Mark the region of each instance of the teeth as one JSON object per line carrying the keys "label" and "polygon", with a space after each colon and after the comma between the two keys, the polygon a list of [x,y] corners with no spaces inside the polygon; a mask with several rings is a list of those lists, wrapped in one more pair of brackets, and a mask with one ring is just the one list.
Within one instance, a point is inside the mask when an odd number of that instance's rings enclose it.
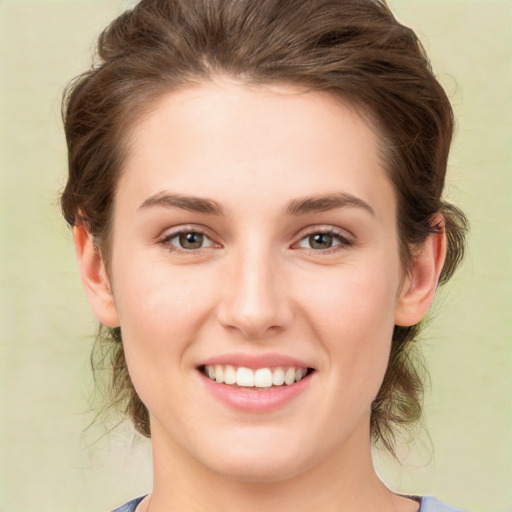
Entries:
{"label": "teeth", "polygon": [[242,367],[239,367],[236,374],[236,383],[238,386],[249,387],[254,387],[254,383],[255,379],[254,372],[250,369]]}
{"label": "teeth", "polygon": [[280,366],[273,371],[272,376],[272,384],[278,386],[284,384],[285,379],[285,375],[284,371]]}
{"label": "teeth", "polygon": [[290,385],[294,383],[295,379],[295,368],[291,367],[287,369],[285,375],[285,383],[286,385]]}
{"label": "teeth", "polygon": [[296,370],[295,375],[295,381],[299,381],[306,375],[307,371],[307,369],[305,368],[300,368]]}
{"label": "teeth", "polygon": [[255,387],[272,387],[272,371],[268,368],[263,368],[257,370],[254,375],[254,382]]}
{"label": "teeth", "polygon": [[215,379],[218,383],[222,383],[224,382],[223,371],[223,367],[220,365],[215,365]]}
{"label": "teeth", "polygon": [[300,381],[307,373],[307,368],[286,367],[266,368],[261,368],[254,370],[248,368],[242,367],[237,368],[231,365],[206,365],[203,372],[212,380],[222,383],[244,387],[269,388],[273,386],[290,385]]}
{"label": "teeth", "polygon": [[237,380],[236,373],[236,371],[234,367],[230,365],[226,365],[224,371],[224,383],[230,385],[235,384]]}

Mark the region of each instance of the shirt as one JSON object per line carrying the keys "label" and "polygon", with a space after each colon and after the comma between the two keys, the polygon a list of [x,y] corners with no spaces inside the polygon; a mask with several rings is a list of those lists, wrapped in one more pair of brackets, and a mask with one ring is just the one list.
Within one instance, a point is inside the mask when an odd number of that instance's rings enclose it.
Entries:
{"label": "shirt", "polygon": [[[434,497],[429,495],[421,497],[421,499],[419,512],[465,512],[460,509],[455,508],[440,501]],[[111,512],[135,512],[136,507],[142,500],[146,496],[141,496],[130,501],[118,508]]]}

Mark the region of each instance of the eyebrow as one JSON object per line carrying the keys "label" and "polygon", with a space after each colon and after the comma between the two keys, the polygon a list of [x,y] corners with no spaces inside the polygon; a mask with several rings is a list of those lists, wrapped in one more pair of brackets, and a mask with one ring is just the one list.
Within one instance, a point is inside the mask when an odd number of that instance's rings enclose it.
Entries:
{"label": "eyebrow", "polygon": [[285,210],[285,214],[294,216],[321,212],[349,206],[361,208],[367,211],[373,216],[375,216],[375,212],[369,204],[363,200],[349,193],[337,193],[296,199],[289,203]]}
{"label": "eyebrow", "polygon": [[155,206],[172,207],[209,215],[224,216],[224,210],[221,204],[211,199],[203,198],[192,196],[186,196],[178,194],[171,194],[164,192],[159,192],[145,200],[138,209],[142,209]]}
{"label": "eyebrow", "polygon": [[[310,196],[293,200],[284,208],[284,215],[298,216],[313,213],[317,213],[345,207],[358,207],[363,209],[375,216],[373,208],[365,201],[351,194],[345,193],[337,193],[325,195]],[[151,196],[140,205],[139,209],[143,209],[156,206],[161,206],[171,208],[177,208],[199,213],[217,216],[225,216],[225,211],[222,205],[218,202],[212,199],[193,196],[186,196],[179,194],[173,194],[165,192],[160,192]]]}

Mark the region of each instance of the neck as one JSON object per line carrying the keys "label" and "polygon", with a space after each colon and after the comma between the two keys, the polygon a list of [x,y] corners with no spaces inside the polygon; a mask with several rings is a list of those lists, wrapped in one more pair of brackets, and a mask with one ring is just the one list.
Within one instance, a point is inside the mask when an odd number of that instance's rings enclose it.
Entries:
{"label": "neck", "polygon": [[375,471],[371,455],[369,428],[359,428],[341,449],[309,468],[288,478],[271,481],[242,481],[231,476],[221,474],[203,466],[165,436],[156,423],[152,423],[152,433],[154,472],[154,488],[150,502],[149,512],[201,512],[205,510],[221,510],[227,512],[255,512],[263,509],[269,512],[304,512],[312,510],[347,512],[414,512],[419,508],[417,503],[395,495],[382,483]]}

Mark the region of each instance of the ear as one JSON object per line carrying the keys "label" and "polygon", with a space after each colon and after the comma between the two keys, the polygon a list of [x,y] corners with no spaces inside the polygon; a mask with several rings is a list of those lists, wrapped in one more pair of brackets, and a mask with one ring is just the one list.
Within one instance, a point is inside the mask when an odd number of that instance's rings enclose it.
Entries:
{"label": "ear", "polygon": [[73,230],[74,240],[81,279],[89,302],[96,316],[101,323],[110,327],[115,327],[119,326],[119,320],[104,262],[99,250],[94,242],[91,234],[85,225],[83,223],[74,226]]}
{"label": "ear", "polygon": [[404,326],[409,326],[419,323],[427,312],[434,298],[442,269],[444,264],[446,251],[446,242],[444,218],[440,213],[433,218],[432,224],[438,228],[438,232],[430,234],[422,245],[416,248],[413,255],[413,263],[409,273],[404,280],[399,299],[395,312],[395,325]]}

